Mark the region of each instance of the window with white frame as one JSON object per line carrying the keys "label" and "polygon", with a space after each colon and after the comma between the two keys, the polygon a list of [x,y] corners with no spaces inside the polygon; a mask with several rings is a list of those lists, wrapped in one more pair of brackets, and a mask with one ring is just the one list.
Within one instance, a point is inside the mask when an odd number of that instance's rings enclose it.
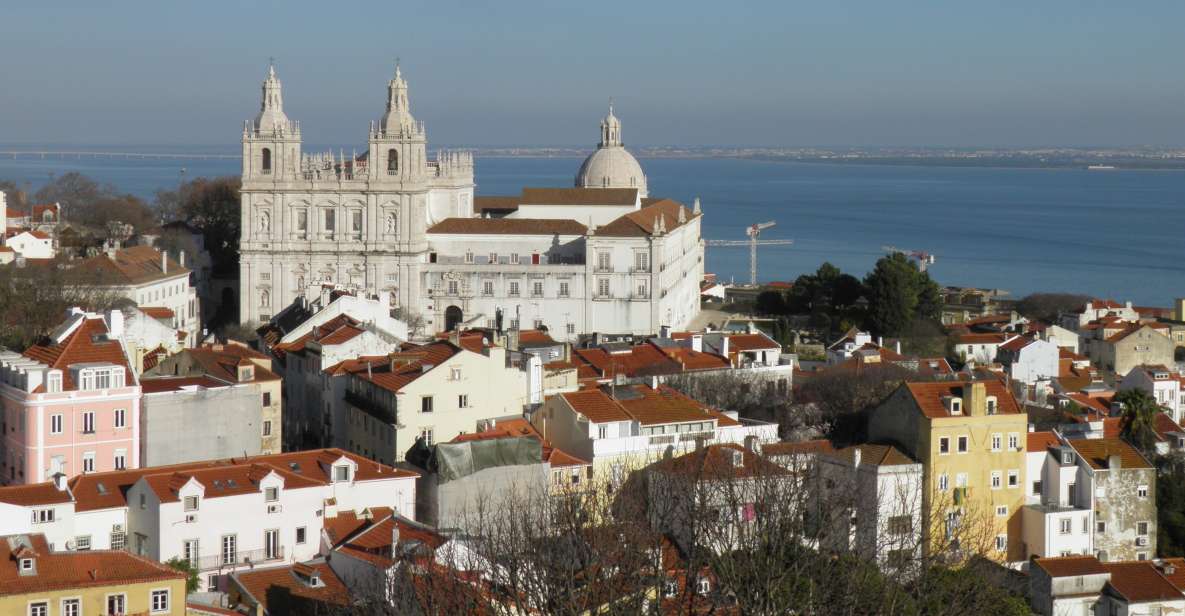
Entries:
{"label": "window with white frame", "polygon": [[1007,550],[1007,534],[996,535],[995,545],[996,551],[1002,552]]}
{"label": "window with white frame", "polygon": [[48,616],[48,602],[42,601],[30,603],[28,606],[28,612],[29,616]]}
{"label": "window with white frame", "polygon": [[508,284],[508,295],[513,297],[519,295],[519,281],[510,281]]}
{"label": "window with white frame", "polygon": [[48,373],[46,386],[47,390],[47,393],[57,393],[62,391],[62,375],[60,371],[54,370]]}
{"label": "window with white frame", "polygon": [[498,262],[498,254],[495,252],[491,252],[488,257],[488,262],[491,264],[497,264]]}
{"label": "window with white frame", "polygon": [[458,407],[463,409],[469,407],[469,399],[467,394],[458,394]]}
{"label": "window with white frame", "polygon": [[113,425],[116,428],[122,428],[126,427],[126,409],[119,408],[114,410]]}
{"label": "window with white frame", "polygon": [[91,434],[95,432],[95,413],[92,411],[87,411],[83,413],[83,421],[82,432],[85,434]]}
{"label": "window with white frame", "polygon": [[221,560],[223,565],[227,565],[234,564],[237,560],[237,535],[231,534],[222,536],[222,543]]}
{"label": "window with white frame", "polygon": [[458,281],[454,280],[448,280],[447,283],[447,293],[450,295],[457,295],[459,291],[459,285]]}
{"label": "window with white frame", "polygon": [[996,452],[1000,451],[1002,446],[1003,439],[1001,434],[995,433],[991,435],[991,451]]}
{"label": "window with white frame", "polygon": [[1019,435],[1016,433],[1010,433],[1008,436],[1008,449],[1014,451],[1019,450]]}
{"label": "window with white frame", "polygon": [[117,594],[107,595],[107,614],[124,614],[126,611],[126,595],[121,593]]}
{"label": "window with white frame", "polygon": [[1059,534],[1063,535],[1067,535],[1071,534],[1072,530],[1072,518],[1060,518],[1059,521]]}
{"label": "window with white frame", "polygon": [[1149,485],[1139,485],[1137,489],[1137,496],[1140,498],[1147,498],[1149,494]]}
{"label": "window with white frame", "polygon": [[993,490],[1002,488],[1003,474],[1001,471],[995,470],[997,471],[991,471],[991,488]]}
{"label": "window with white frame", "polygon": [[599,251],[597,254],[597,271],[611,271],[611,256],[609,252],[605,251]]}
{"label": "window with white frame", "polygon": [[95,471],[95,452],[91,451],[83,452],[82,461],[83,473],[91,473]]}
{"label": "window with white frame", "polygon": [[698,593],[702,595],[708,594],[711,590],[711,584],[710,580],[706,577],[700,577],[697,581],[696,588]]}
{"label": "window with white frame", "polygon": [[493,281],[489,280],[484,280],[482,288],[482,294],[485,296],[492,296],[494,293],[494,285]]}
{"label": "window with white frame", "polygon": [[264,492],[265,496],[265,502],[274,502],[278,500],[279,488],[274,486],[265,488]]}
{"label": "window with white frame", "polygon": [[558,291],[557,295],[560,297],[569,297],[569,283],[561,281],[558,286]]}
{"label": "window with white frame", "polygon": [[464,263],[469,264],[474,263],[474,253],[471,251],[467,251],[464,256]]}
{"label": "window with white frame", "polygon": [[114,454],[113,459],[113,468],[116,470],[126,470],[126,449],[117,449]]}
{"label": "window with white frame", "polygon": [[946,473],[939,475],[938,480],[938,490],[944,492],[949,489],[949,477]]}
{"label": "window with white frame", "polygon": [[1008,505],[1000,505],[996,507],[996,516],[1001,517],[1006,517],[1008,514]]}
{"label": "window with white frame", "polygon": [[63,414],[51,414],[51,419],[50,434],[61,434],[63,431]]}
{"label": "window with white frame", "polygon": [[597,279],[597,293],[598,297],[610,297],[610,280],[606,277],[601,277]]}
{"label": "window with white frame", "polygon": [[542,297],[544,293],[543,288],[543,281],[537,280],[532,282],[532,297]]}
{"label": "window with white frame", "polygon": [[90,551],[92,547],[91,535],[81,535],[74,538],[75,550],[80,551]]}
{"label": "window with white frame", "polygon": [[420,429],[420,438],[424,439],[424,445],[431,447],[434,443],[434,429],[431,427],[425,427]]}
{"label": "window with white frame", "polygon": [[195,495],[192,495],[184,497],[183,502],[183,507],[185,512],[197,511],[199,508],[199,496]]}
{"label": "window with white frame", "polygon": [[645,272],[649,271],[649,253],[643,250],[634,252],[635,262],[635,271]]}
{"label": "window with white frame", "polygon": [[81,599],[77,598],[71,598],[67,599],[63,599],[61,603],[61,610],[62,616],[81,616]]}
{"label": "window with white frame", "polygon": [[520,263],[520,255],[517,253],[511,253],[509,258],[510,264],[516,265]]}
{"label": "window with white frame", "polygon": [[1143,522],[1137,522],[1137,535],[1142,536],[1148,536],[1149,532],[1150,523],[1145,521]]}
{"label": "window with white frame", "polygon": [[334,466],[334,481],[340,482],[342,481],[350,481],[350,466],[343,464]]}

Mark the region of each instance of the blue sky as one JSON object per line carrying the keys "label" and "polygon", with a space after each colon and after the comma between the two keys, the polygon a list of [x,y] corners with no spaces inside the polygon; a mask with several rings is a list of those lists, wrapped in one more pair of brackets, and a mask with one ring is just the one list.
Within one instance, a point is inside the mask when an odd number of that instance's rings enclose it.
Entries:
{"label": "blue sky", "polygon": [[1146,0],[1136,3],[1070,0],[972,2],[960,0],[760,2],[392,2],[30,2],[6,3],[0,46],[0,142],[203,144],[235,146],[242,121],[255,113],[267,58],[276,56],[289,117],[302,121],[306,142],[347,146],[364,141],[367,122],[379,116],[395,57],[400,57],[411,87],[412,108],[435,144],[592,144],[608,97],[615,97],[626,143],[750,145],[1116,145],[1185,143],[1185,4],[1179,0]]}

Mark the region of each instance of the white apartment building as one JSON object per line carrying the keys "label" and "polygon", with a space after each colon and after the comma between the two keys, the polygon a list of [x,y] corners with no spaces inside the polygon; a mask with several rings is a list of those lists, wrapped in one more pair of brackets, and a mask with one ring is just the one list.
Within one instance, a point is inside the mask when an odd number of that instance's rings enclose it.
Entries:
{"label": "white apartment building", "polygon": [[576,457],[592,462],[594,477],[617,484],[623,481],[628,472],[642,468],[661,458],[690,451],[707,444],[737,443],[751,445],[778,441],[777,424],[738,418],[735,413],[716,411],[666,386],[629,385],[590,389],[559,394],[546,401],[542,408],[532,413],[530,420],[545,440]]}
{"label": "white apartment building", "polygon": [[341,511],[362,511],[369,508],[386,508],[410,519],[414,514],[416,473],[387,467],[336,448],[86,475],[69,480],[0,488],[0,528],[3,532],[43,532],[56,550],[126,549],[161,562],[177,557],[190,560],[202,573],[209,589],[225,589],[225,575],[260,564],[301,562],[318,554],[324,519]]}
{"label": "white apartment building", "polygon": [[33,259],[52,259],[56,253],[52,237],[46,232],[34,230],[23,230],[9,237],[3,242],[4,246],[12,249],[18,258]]}
{"label": "white apartment building", "polygon": [[1180,374],[1171,370],[1163,365],[1139,365],[1128,372],[1118,387],[1120,391],[1132,389],[1141,389],[1154,398],[1159,405],[1165,408],[1175,423],[1179,424],[1185,414],[1185,380]]}

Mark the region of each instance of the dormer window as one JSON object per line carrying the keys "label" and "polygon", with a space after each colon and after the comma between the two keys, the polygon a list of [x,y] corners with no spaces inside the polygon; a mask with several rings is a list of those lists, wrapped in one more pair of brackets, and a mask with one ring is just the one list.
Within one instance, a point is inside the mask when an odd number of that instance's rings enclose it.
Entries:
{"label": "dormer window", "polygon": [[35,568],[35,563],[34,559],[30,558],[21,558],[19,562],[20,568],[21,573],[32,572]]}
{"label": "dormer window", "polygon": [[962,399],[954,396],[945,396],[943,399],[945,407],[951,415],[962,415]]}
{"label": "dormer window", "polygon": [[265,501],[268,502],[274,502],[278,500],[279,487],[268,487],[264,489]]}
{"label": "dormer window", "polygon": [[199,496],[185,496],[184,499],[184,511],[189,512],[193,511],[197,511],[199,507]]}
{"label": "dormer window", "polygon": [[350,481],[350,466],[342,464],[344,465],[335,465],[333,468],[333,480],[336,482]]}
{"label": "dormer window", "polygon": [[238,377],[239,381],[244,382],[253,380],[254,376],[254,366],[250,365],[245,366],[240,366],[238,369]]}
{"label": "dormer window", "polygon": [[48,393],[58,393],[62,391],[62,373],[57,370],[52,370],[47,374],[46,389]]}
{"label": "dormer window", "polygon": [[996,396],[988,396],[986,402],[986,411],[988,415],[993,415],[997,414],[998,410],[998,402]]}

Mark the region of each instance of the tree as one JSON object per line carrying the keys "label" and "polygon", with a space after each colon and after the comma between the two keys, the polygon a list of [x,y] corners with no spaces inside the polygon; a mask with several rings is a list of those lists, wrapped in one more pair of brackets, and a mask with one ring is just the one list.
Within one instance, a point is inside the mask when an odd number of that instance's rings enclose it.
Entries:
{"label": "tree", "polygon": [[1114,401],[1122,405],[1123,411],[1121,426],[1121,436],[1150,458],[1155,456],[1155,445],[1158,439],[1155,428],[1156,416],[1163,411],[1158,403],[1149,393],[1142,389],[1129,389],[1121,391],[1114,396]]}
{"label": "tree", "polygon": [[158,212],[176,214],[203,232],[205,246],[211,255],[214,273],[224,275],[238,273],[238,247],[240,236],[240,177],[227,176],[216,178],[195,178],[181,186],[179,192],[159,191],[156,196],[156,208]]}
{"label": "tree", "polygon": [[0,181],[0,191],[6,194],[8,208],[20,209],[23,210],[27,208],[28,202],[28,195],[27,191],[19,186],[15,182],[8,180]]}
{"label": "tree", "polygon": [[787,306],[782,292],[774,290],[766,290],[757,295],[754,308],[756,313],[767,315],[785,315]]}
{"label": "tree", "polygon": [[65,317],[66,310],[73,307],[99,312],[115,307],[120,297],[105,286],[101,286],[102,280],[60,268],[55,264],[20,267],[11,264],[0,268],[0,345],[16,350],[23,350],[59,325]]}
{"label": "tree", "polygon": [[1054,321],[1059,313],[1074,311],[1078,309],[1090,300],[1089,296],[1077,294],[1061,293],[1033,293],[1019,300],[1016,307],[1018,313],[1032,320]]}
{"label": "tree", "polygon": [[115,187],[109,184],[101,184],[78,172],[69,172],[52,179],[33,195],[35,202],[42,203],[58,202],[62,204],[64,217],[81,224],[101,226],[107,221],[91,209],[98,203],[116,197],[118,192]]}
{"label": "tree", "polygon": [[186,574],[186,590],[187,594],[197,592],[200,582],[198,569],[189,561],[178,557],[174,557],[163,563],[167,566],[175,570]]}
{"label": "tree", "polygon": [[903,253],[894,253],[878,260],[874,270],[866,276],[865,285],[869,302],[868,325],[874,331],[882,335],[897,336],[905,332],[915,319],[937,320],[940,316],[942,304],[939,286],[925,272],[921,272]]}

